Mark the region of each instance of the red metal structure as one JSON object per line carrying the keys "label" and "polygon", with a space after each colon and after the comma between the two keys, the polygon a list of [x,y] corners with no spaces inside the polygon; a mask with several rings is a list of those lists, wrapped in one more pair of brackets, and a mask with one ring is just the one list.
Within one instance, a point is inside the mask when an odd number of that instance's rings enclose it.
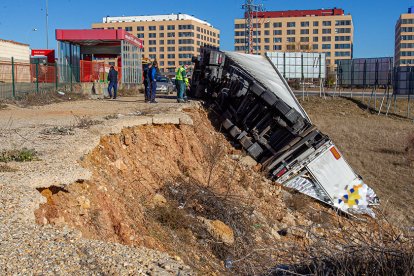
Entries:
{"label": "red metal structure", "polygon": [[[64,78],[84,82],[101,81],[106,81],[106,75],[109,70],[109,65],[104,59],[111,59],[115,60],[115,65],[118,69],[120,80],[124,83],[140,83],[142,74],[141,55],[143,44],[141,40],[124,30],[92,29],[86,30],[56,30],[56,39],[59,43],[58,56],[59,64],[66,65],[60,69],[67,72],[63,73]],[[69,69],[65,68],[69,65]]]}

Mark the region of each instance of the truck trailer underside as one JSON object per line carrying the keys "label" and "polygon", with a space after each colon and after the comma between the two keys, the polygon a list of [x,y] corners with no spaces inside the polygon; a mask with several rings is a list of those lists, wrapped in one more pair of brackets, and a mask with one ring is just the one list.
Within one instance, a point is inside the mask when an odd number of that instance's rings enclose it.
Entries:
{"label": "truck trailer underside", "polygon": [[339,208],[343,211],[361,213],[367,212],[372,213],[367,206],[380,202],[373,191],[368,187],[349,165],[340,152],[327,135],[320,132],[312,123],[305,111],[296,98],[286,81],[268,58],[264,56],[252,55],[233,52],[223,52],[215,49],[201,48],[200,56],[194,60],[195,68],[192,79],[191,96],[212,100],[215,111],[220,114],[222,127],[228,133],[232,140],[238,144],[253,158],[260,163],[269,178],[287,187],[292,188],[323,202]]}

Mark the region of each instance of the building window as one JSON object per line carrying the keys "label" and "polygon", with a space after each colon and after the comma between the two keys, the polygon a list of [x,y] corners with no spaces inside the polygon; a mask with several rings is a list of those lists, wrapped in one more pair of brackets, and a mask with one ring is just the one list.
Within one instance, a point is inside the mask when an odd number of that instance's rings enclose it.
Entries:
{"label": "building window", "polygon": [[351,20],[337,20],[335,24],[337,26],[346,26],[351,25]]}
{"label": "building window", "polygon": [[318,27],[319,26],[319,22],[318,21],[314,21],[313,24],[314,27]]}
{"label": "building window", "polygon": [[282,30],[274,30],[273,35],[282,35]]}
{"label": "building window", "polygon": [[168,40],[167,43],[168,45],[172,45],[175,44],[175,40]]}
{"label": "building window", "polygon": [[322,49],[331,49],[331,44],[322,44]]}
{"label": "building window", "polygon": [[[160,59],[164,59],[165,57],[165,55],[163,54],[161,54],[159,55]],[[160,50],[161,52],[161,47]],[[162,51],[163,51],[163,50],[162,49]]]}
{"label": "building window", "polygon": [[335,49],[351,49],[351,44],[335,44]]}
{"label": "building window", "polygon": [[295,30],[287,30],[287,35],[295,35]]}
{"label": "building window", "polygon": [[300,40],[300,42],[309,42],[309,37],[301,37]]}
{"label": "building window", "polygon": [[144,31],[144,26],[137,26],[137,31]]}
{"label": "building window", "polygon": [[125,27],[125,30],[128,31],[132,31],[132,27]]}
{"label": "building window", "polygon": [[312,50],[318,50],[318,45],[317,44],[313,44],[312,48],[314,49]]}
{"label": "building window", "polygon": [[192,32],[179,32],[179,37],[194,37],[194,33]]}
{"label": "building window", "polygon": [[194,26],[192,25],[179,25],[178,29],[181,30],[194,30]]}
{"label": "building window", "polygon": [[313,42],[318,42],[319,41],[318,37],[313,37]]}
{"label": "building window", "polygon": [[159,37],[162,38],[164,37],[164,33],[159,33]]}
{"label": "building window", "polygon": [[173,32],[169,32],[168,34],[167,32],[167,37],[175,37],[175,33]]}
{"label": "building window", "polygon": [[264,24],[264,28],[270,28],[270,23],[268,22]]}
{"label": "building window", "polygon": [[169,59],[175,59],[175,54],[168,54],[167,57]]}
{"label": "building window", "polygon": [[269,36],[270,35],[270,31],[269,30],[265,30],[264,33],[265,36]]}
{"label": "building window", "polygon": [[156,26],[149,26],[149,31],[155,31],[156,30]]}
{"label": "building window", "polygon": [[329,36],[323,36],[322,39],[323,42],[330,42],[331,41],[331,37]]}
{"label": "building window", "polygon": [[335,31],[335,33],[351,33],[351,28],[336,28]]}
{"label": "building window", "polygon": [[309,21],[305,21],[307,22],[301,22],[301,27],[309,27]]}
{"label": "building window", "polygon": [[159,61],[159,65],[162,66],[164,66],[164,61]]}
{"label": "building window", "polygon": [[156,58],[156,54],[151,54],[150,53],[149,58],[155,60]]}
{"label": "building window", "polygon": [[194,44],[194,40],[192,39],[179,39],[179,44]]}
{"label": "building window", "polygon": [[270,39],[268,38],[264,38],[264,42],[266,43],[270,43]]}
{"label": "building window", "polygon": [[273,50],[278,51],[282,50],[282,46],[280,45],[274,45],[273,48]]}
{"label": "building window", "polygon": [[309,29],[302,29],[300,32],[302,35],[305,34],[309,34]]}
{"label": "building window", "polygon": [[164,45],[164,40],[159,40],[159,44],[162,45]]}
{"label": "building window", "polygon": [[288,51],[294,51],[295,49],[295,45],[287,45],[286,48]]}
{"label": "building window", "polygon": [[148,43],[149,41],[149,45],[156,45],[156,40],[149,40]]}
{"label": "building window", "polygon": [[164,26],[162,25],[160,25],[159,28],[160,31],[163,31],[164,30]]}
{"label": "building window", "polygon": [[287,40],[288,43],[294,43],[296,41],[295,38],[296,37],[288,37]]}
{"label": "building window", "polygon": [[168,47],[167,50],[169,52],[175,52],[175,47]]}
{"label": "building window", "polygon": [[270,46],[269,45],[265,45],[264,48],[264,50],[269,51],[270,50]]}
{"label": "building window", "polygon": [[352,54],[349,52],[335,52],[335,56],[338,57],[348,57]]}
{"label": "building window", "polygon": [[336,36],[335,39],[335,41],[350,41],[351,39],[351,37],[349,36]]}
{"label": "building window", "polygon": [[149,33],[149,38],[156,38],[156,33]]}
{"label": "building window", "polygon": [[331,34],[331,29],[323,29],[322,32],[324,34]]}
{"label": "building window", "polygon": [[325,52],[326,57],[331,57],[331,52]]}
{"label": "building window", "polygon": [[152,52],[156,52],[156,47],[151,47],[147,48],[150,49],[147,51]]}
{"label": "building window", "polygon": [[309,45],[300,45],[300,50],[309,50]]}
{"label": "building window", "polygon": [[137,36],[139,38],[144,38],[144,34],[142,33],[138,33]]}
{"label": "building window", "polygon": [[160,52],[164,52],[164,47],[160,47],[159,50]]}
{"label": "building window", "polygon": [[[200,27],[197,27],[197,32],[200,32]],[[236,23],[236,25],[237,25],[237,24]]]}
{"label": "building window", "polygon": [[167,30],[175,30],[175,25],[168,25],[167,28]]}
{"label": "building window", "polygon": [[273,22],[273,27],[276,28],[281,28],[282,27],[282,23],[280,22],[275,22],[274,24]]}
{"label": "building window", "polygon": [[175,68],[175,62],[173,61],[168,61],[168,66],[174,66]]}
{"label": "building window", "polygon": [[287,25],[288,28],[291,28],[296,26],[296,23],[294,22],[288,22]]}
{"label": "building window", "polygon": [[323,21],[322,24],[324,26],[331,26],[331,21]]}
{"label": "building window", "polygon": [[282,42],[282,38],[274,38],[273,41],[275,43],[281,43]]}

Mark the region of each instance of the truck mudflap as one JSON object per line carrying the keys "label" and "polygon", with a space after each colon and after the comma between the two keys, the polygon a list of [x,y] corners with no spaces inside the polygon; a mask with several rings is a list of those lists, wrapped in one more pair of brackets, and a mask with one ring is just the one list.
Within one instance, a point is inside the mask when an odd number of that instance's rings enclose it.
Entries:
{"label": "truck mudflap", "polygon": [[190,96],[210,100],[211,106],[220,117],[223,130],[228,133],[230,139],[242,148],[261,165],[263,170],[269,178],[283,185],[297,190],[316,199],[347,212],[374,214],[367,206],[379,203],[378,197],[374,193],[351,168],[337,148],[327,136],[319,131],[312,123],[305,111],[296,98],[286,81],[274,66],[266,57],[232,52],[222,52],[216,49],[202,47],[199,57],[194,59],[195,65]]}

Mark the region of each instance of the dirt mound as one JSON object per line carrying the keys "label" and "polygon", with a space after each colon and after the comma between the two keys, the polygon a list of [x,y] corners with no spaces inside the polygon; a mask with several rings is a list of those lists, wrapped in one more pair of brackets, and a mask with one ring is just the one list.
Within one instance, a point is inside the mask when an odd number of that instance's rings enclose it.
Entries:
{"label": "dirt mound", "polygon": [[183,125],[145,126],[125,129],[119,134],[102,137],[100,144],[82,161],[84,166],[93,172],[91,180],[78,182],[63,188],[51,187],[38,190],[48,199],[36,212],[37,222],[41,224],[67,225],[79,229],[84,237],[136,246],[142,246],[166,252],[182,260],[200,274],[214,273],[223,274],[243,274],[254,275],[267,272],[277,264],[294,263],[303,263],[307,250],[310,246],[328,241],[330,245],[344,246],[350,243],[360,243],[377,238],[390,230],[380,227],[373,219],[358,223],[336,215],[334,211],[321,205],[302,195],[284,190],[281,186],[270,182],[258,172],[259,166],[251,168],[240,162],[242,153],[234,149],[221,134],[215,131],[205,112],[189,111],[196,127]]}

